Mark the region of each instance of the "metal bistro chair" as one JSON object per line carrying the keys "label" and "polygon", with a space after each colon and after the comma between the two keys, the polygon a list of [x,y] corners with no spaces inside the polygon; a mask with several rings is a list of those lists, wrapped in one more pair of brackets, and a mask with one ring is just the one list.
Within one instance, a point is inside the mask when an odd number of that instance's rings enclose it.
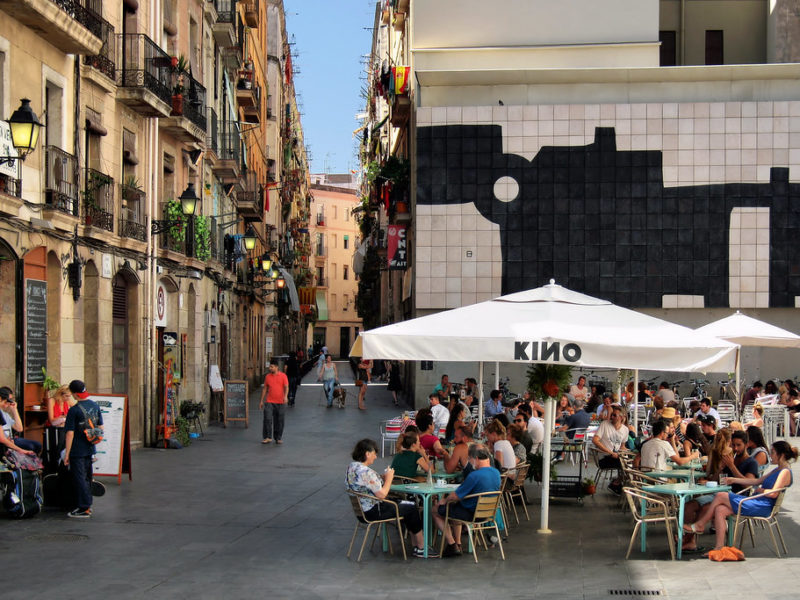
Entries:
{"label": "metal bistro chair", "polygon": [[728,424],[732,421],[737,421],[737,413],[736,408],[733,403],[725,402],[720,402],[716,408],[717,411],[720,417],[720,420],[727,424]]}
{"label": "metal bistro chair", "polygon": [[677,517],[671,513],[667,502],[660,496],[630,487],[624,487],[623,492],[628,501],[635,522],[635,526],[631,537],[626,555],[626,560],[628,559],[638,534],[639,530],[643,523],[648,525],[661,522],[665,524],[668,543],[672,559],[675,560],[675,544],[673,538],[673,524],[677,533],[678,522]]}
{"label": "metal bistro chair", "polygon": [[385,457],[385,448],[388,441],[390,449],[390,454],[394,454],[396,443],[400,435],[402,426],[402,421],[398,419],[391,419],[389,420],[381,421],[380,425],[381,445],[381,457]]}
{"label": "metal bistro chair", "polygon": [[[407,560],[407,555],[403,538],[402,519],[399,513],[399,508],[397,503],[387,499],[381,500],[373,496],[352,491],[348,491],[355,517],[356,517],[356,524],[346,556],[350,558],[352,548],[358,532],[361,526],[365,524],[366,528],[357,561],[360,562],[370,531],[373,525],[377,525],[370,547],[371,549],[382,527],[388,524],[393,524],[397,527],[404,560]],[[362,498],[393,505],[395,515],[384,519],[370,521],[366,517],[360,501]],[[387,536],[390,554],[394,554],[391,539]]]}
{"label": "metal bistro chair", "polygon": [[[753,522],[760,522],[762,526],[766,526],[772,539],[776,555],[780,558],[781,556],[776,537],[773,531],[773,528],[777,531],[784,553],[788,555],[788,550],[783,537],[777,518],[781,506],[785,495],[786,488],[777,488],[763,493],[748,497],[741,500],[736,514],[728,517],[729,521],[728,526],[731,532],[731,525],[730,521],[733,521],[732,534],[729,539],[729,543],[735,543],[737,547],[741,549],[745,523],[747,525],[752,545],[755,546]],[[745,503],[754,499],[763,497],[776,491],[779,492],[772,510],[767,517],[741,515],[742,507]]]}
{"label": "metal bistro chair", "polygon": [[[479,534],[485,550],[489,550],[483,531],[494,529],[497,539],[497,543],[504,561],[505,557],[500,534],[496,519],[496,515],[502,499],[502,491],[472,494],[465,496],[462,500],[477,498],[477,504],[472,520],[457,519],[449,516],[450,508],[454,503],[448,503],[446,511],[444,524],[446,529],[449,522],[453,521],[464,524],[467,528],[470,544],[475,562],[478,562],[475,533]],[[440,555],[444,550],[445,536],[442,536]]]}
{"label": "metal bistro chair", "polygon": [[515,503],[515,499],[519,498],[527,520],[530,520],[529,514],[527,510],[524,486],[530,466],[530,463],[520,463],[516,468],[516,473],[513,477],[509,476],[504,479],[503,494],[505,503],[509,508],[513,510],[517,525],[520,523]]}

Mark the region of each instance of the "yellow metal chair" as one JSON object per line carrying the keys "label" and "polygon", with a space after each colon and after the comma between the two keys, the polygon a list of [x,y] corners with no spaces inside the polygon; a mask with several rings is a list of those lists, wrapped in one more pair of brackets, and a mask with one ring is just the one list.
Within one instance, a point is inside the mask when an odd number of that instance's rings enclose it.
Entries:
{"label": "yellow metal chair", "polygon": [[[495,492],[484,492],[465,496],[461,501],[473,498],[478,499],[474,514],[471,520],[458,519],[450,516],[450,508],[453,504],[448,502],[445,514],[444,526],[447,527],[449,522],[461,523],[466,526],[470,544],[475,562],[478,562],[475,533],[479,534],[485,550],[489,550],[483,531],[494,529],[502,559],[505,560],[500,533],[496,520],[496,516],[504,493],[500,490]],[[440,555],[444,550],[445,536],[442,536]]]}
{"label": "yellow metal chair", "polygon": [[[399,512],[399,508],[397,503],[387,499],[381,500],[373,496],[352,491],[348,491],[355,517],[356,517],[356,524],[347,553],[347,557],[350,558],[352,548],[358,532],[362,525],[366,525],[366,530],[358,557],[356,562],[360,562],[371,529],[375,524],[377,527],[370,548],[374,545],[375,540],[382,527],[388,524],[392,524],[396,525],[399,535],[404,560],[407,560],[407,555],[403,538],[402,519]],[[369,520],[366,516],[360,501],[362,498],[393,505],[394,511],[394,516],[378,520]],[[390,554],[394,554],[391,539],[387,536]]]}
{"label": "yellow metal chair", "polygon": [[[787,488],[777,488],[763,493],[748,497],[741,500],[736,514],[729,517],[729,521],[733,519],[733,533],[729,543],[736,543],[736,547],[741,548],[744,531],[744,525],[747,525],[752,545],[755,546],[753,522],[758,522],[767,528],[772,539],[776,555],[780,558],[781,554],[778,545],[773,529],[777,531],[784,553],[788,555],[788,550],[783,537],[777,518]],[[742,506],[747,502],[757,498],[763,497],[776,491],[779,492],[772,510],[768,516],[749,516],[741,514]],[[736,542],[738,535],[738,544]]]}

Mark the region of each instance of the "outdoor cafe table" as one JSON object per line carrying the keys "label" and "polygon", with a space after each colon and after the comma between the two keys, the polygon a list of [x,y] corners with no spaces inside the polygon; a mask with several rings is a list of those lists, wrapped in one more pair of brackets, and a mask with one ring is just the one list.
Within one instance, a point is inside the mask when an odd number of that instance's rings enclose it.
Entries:
{"label": "outdoor cafe table", "polygon": [[[691,478],[692,470],[687,468],[688,469],[677,469],[658,471],[646,471],[645,474],[649,477],[661,479],[674,479],[683,481],[687,481]],[[694,470],[696,478],[702,476],[702,473]]]}
{"label": "outdoor cafe table", "polygon": [[[731,487],[727,485],[719,485],[715,487],[708,487],[705,485],[683,482],[679,483],[669,483],[649,485],[642,486],[642,489],[647,492],[677,497],[679,502],[678,523],[677,530],[678,528],[677,558],[681,559],[682,553],[684,510],[686,499],[695,496],[731,491]],[[646,552],[646,523],[642,523],[641,530],[641,551]]]}
{"label": "outdoor cafe table", "polygon": [[423,516],[424,538],[425,542],[424,549],[424,557],[428,558],[429,531],[431,496],[439,496],[448,494],[459,487],[455,484],[439,484],[435,482],[431,485],[425,482],[421,483],[405,484],[395,484],[390,487],[391,491],[395,492],[418,495],[422,497],[423,501]]}

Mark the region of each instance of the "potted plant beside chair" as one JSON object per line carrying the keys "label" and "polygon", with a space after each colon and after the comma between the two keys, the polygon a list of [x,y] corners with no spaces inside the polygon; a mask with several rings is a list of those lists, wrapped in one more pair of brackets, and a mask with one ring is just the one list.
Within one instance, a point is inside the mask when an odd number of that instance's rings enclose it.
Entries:
{"label": "potted plant beside chair", "polygon": [[590,478],[585,478],[582,483],[582,489],[584,495],[588,495],[590,496],[596,494],[596,483],[594,479]]}

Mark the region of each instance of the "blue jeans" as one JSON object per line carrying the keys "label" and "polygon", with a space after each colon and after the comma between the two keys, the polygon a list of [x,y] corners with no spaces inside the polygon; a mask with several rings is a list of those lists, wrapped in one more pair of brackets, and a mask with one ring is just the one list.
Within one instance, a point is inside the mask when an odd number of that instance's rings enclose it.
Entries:
{"label": "blue jeans", "polygon": [[335,379],[331,379],[327,380],[323,380],[323,387],[325,391],[327,398],[327,402],[328,406],[332,406],[333,398],[333,393],[335,385]]}
{"label": "blue jeans", "polygon": [[75,488],[77,504],[77,508],[82,510],[90,508],[92,504],[91,484],[92,478],[92,456],[71,457],[69,465]]}
{"label": "blue jeans", "polygon": [[24,450],[29,450],[34,452],[37,456],[41,455],[42,448],[42,444],[36,441],[30,440],[23,438],[17,438],[13,441],[18,447]]}

